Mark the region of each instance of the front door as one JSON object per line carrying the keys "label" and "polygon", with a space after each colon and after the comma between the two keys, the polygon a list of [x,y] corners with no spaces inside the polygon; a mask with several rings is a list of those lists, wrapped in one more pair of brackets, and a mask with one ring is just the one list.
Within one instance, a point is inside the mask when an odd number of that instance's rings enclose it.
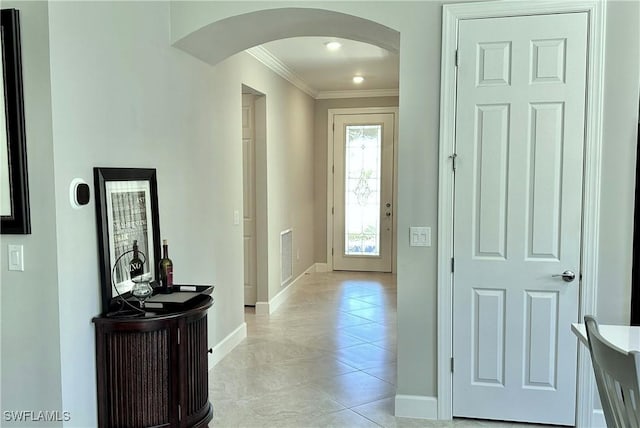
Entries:
{"label": "front door", "polygon": [[375,114],[347,114],[334,116],[334,189],[333,270],[369,271],[392,272],[393,216],[393,179],[395,122],[393,113],[379,113]]}
{"label": "front door", "polygon": [[453,366],[453,416],[574,425],[576,385],[577,344],[569,326],[578,319],[581,234],[587,31],[587,15],[583,13],[463,20],[459,26],[454,215]]}

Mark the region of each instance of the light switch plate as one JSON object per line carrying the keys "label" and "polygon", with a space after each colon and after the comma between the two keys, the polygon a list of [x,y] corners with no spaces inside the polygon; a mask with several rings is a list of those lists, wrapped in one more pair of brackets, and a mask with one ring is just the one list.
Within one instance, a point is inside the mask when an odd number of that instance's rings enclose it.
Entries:
{"label": "light switch plate", "polygon": [[431,227],[410,227],[410,246],[414,246],[431,247]]}
{"label": "light switch plate", "polygon": [[9,269],[11,271],[24,271],[23,245],[12,245],[8,245]]}

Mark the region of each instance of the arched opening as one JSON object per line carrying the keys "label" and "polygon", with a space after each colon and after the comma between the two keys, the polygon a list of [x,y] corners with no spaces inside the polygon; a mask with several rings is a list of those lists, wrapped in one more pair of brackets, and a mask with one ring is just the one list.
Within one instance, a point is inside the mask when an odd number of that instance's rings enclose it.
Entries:
{"label": "arched opening", "polygon": [[[328,10],[312,8],[272,8],[225,17],[207,24],[181,37],[173,45],[212,65],[217,65],[236,54],[264,44],[271,41],[301,37],[319,36],[353,40],[376,46],[397,55],[400,47],[400,32],[379,23],[352,15]],[[274,297],[272,274],[267,269],[262,269],[262,275],[258,275],[257,286],[258,304],[268,302]],[[273,248],[268,248],[270,243],[263,239],[262,247],[253,252],[275,257]],[[330,245],[323,241],[328,240],[326,232],[321,234],[323,256],[329,257]],[[316,180],[327,182],[327,176],[316,174]],[[269,235],[273,236],[280,231],[268,226]],[[323,200],[324,215],[329,203]],[[370,104],[365,107],[388,107]],[[268,306],[258,312],[269,312]],[[327,223],[327,219],[323,218],[324,227]],[[326,174],[326,159],[325,164],[323,174]],[[267,169],[266,163],[261,169]],[[328,191],[325,186],[324,192]]]}
{"label": "arched opening", "polygon": [[[216,67],[216,74],[228,75],[221,71],[230,62],[242,63],[236,54],[271,41],[288,38],[311,36],[331,37],[358,41],[377,46],[397,54],[400,46],[400,33],[388,27],[372,21],[341,13],[317,9],[281,8],[259,11],[225,18],[202,27],[178,40],[175,46]],[[279,234],[290,226],[284,223],[279,227],[268,224],[269,236],[265,245],[269,257],[266,290],[264,282],[258,281],[256,312],[264,312],[259,303],[272,303],[274,296],[273,286],[280,286],[279,261],[271,261],[277,258],[279,247]],[[271,114],[281,107],[259,81],[242,81],[246,94],[260,93],[266,105],[267,114]],[[319,181],[327,182],[327,110],[352,108],[352,105],[333,105],[323,100],[321,107],[325,109],[322,139],[325,145],[321,151],[323,159],[321,178],[315,177]],[[393,350],[374,346],[373,337],[353,342],[362,345],[363,349],[376,351],[381,355],[380,364],[393,361],[391,378],[395,378],[395,354]],[[274,156],[271,145],[275,138],[267,142],[269,169],[276,169],[282,165],[272,161],[283,154],[277,149]],[[267,222],[271,223],[275,217],[284,211],[269,205]],[[293,240],[298,239],[299,228],[293,227]],[[361,309],[375,307],[364,302],[359,302]],[[230,303],[235,307],[240,304],[235,295]],[[323,207],[328,206],[326,195],[316,197],[323,199]],[[391,107],[387,105],[369,104],[365,107]],[[271,172],[267,176],[269,188],[273,183]],[[297,249],[294,245],[293,258],[299,257]],[[235,112],[237,106],[231,106],[228,111]],[[395,313],[387,317],[395,321]],[[326,230],[320,233],[327,240]],[[227,138],[222,144],[233,143]],[[258,263],[264,262],[264,258],[258,257]],[[393,325],[393,340],[395,340],[395,325]],[[398,107],[396,94],[394,107]],[[237,87],[238,100],[241,91]],[[326,255],[326,245],[322,252]],[[346,295],[347,300],[354,295]],[[382,304],[380,310],[386,310]],[[273,132],[273,127],[266,132]],[[255,253],[262,253],[260,248]],[[349,319],[355,321],[355,317]]]}
{"label": "arched opening", "polygon": [[381,24],[351,15],[326,10],[307,8],[277,8],[252,12],[223,19],[209,24],[176,41],[175,46],[210,64],[214,65],[230,56],[247,49],[270,41],[287,38],[306,36],[331,36],[354,40],[375,45],[393,52],[399,52],[400,40],[399,32]]}

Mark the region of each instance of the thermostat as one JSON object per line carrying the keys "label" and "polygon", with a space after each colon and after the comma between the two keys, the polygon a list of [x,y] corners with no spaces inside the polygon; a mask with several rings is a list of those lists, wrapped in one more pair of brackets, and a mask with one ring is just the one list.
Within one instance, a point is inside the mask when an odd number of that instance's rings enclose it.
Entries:
{"label": "thermostat", "polygon": [[79,178],[74,178],[70,185],[70,202],[72,207],[78,209],[85,205],[89,204],[90,198],[90,189],[87,183],[83,179]]}

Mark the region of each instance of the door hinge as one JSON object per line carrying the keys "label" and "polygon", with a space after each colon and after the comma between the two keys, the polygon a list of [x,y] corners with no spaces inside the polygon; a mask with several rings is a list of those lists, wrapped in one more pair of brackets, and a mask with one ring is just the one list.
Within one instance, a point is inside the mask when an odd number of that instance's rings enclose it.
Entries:
{"label": "door hinge", "polygon": [[454,370],[454,358],[452,357],[450,359],[451,371],[453,374]]}
{"label": "door hinge", "polygon": [[459,52],[456,48],[455,55],[455,66],[458,67],[459,63]]}
{"label": "door hinge", "polygon": [[332,247],[331,253],[333,257],[334,254],[334,249]]}
{"label": "door hinge", "polygon": [[455,262],[454,258],[451,258],[451,273],[454,273],[455,267]]}
{"label": "door hinge", "polygon": [[332,211],[331,214],[334,215],[334,207],[332,207]]}
{"label": "door hinge", "polygon": [[181,418],[181,405],[178,405],[178,419],[180,422]]}
{"label": "door hinge", "polygon": [[335,167],[336,166],[332,165],[332,172],[334,175],[335,171]]}
{"label": "door hinge", "polygon": [[457,155],[458,154],[454,153],[448,157],[452,160],[452,169],[454,173],[456,170],[456,161]]}
{"label": "door hinge", "polygon": [[181,340],[180,328],[179,330],[178,328],[177,333],[177,343],[180,344]]}
{"label": "door hinge", "polygon": [[335,122],[333,122],[332,125],[332,131],[335,132]]}

